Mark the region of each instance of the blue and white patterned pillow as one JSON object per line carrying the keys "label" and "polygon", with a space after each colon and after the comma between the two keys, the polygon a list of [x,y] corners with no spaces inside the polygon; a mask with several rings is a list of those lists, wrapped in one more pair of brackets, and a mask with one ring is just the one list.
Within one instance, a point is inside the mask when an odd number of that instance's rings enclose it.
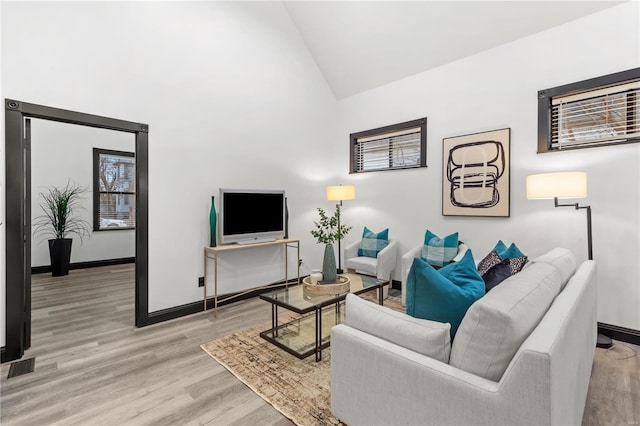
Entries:
{"label": "blue and white patterned pillow", "polygon": [[376,234],[370,230],[365,225],[363,232],[362,240],[358,249],[358,256],[377,258],[379,252],[383,250],[388,244],[388,228],[385,229]]}
{"label": "blue and white patterned pillow", "polygon": [[433,267],[442,267],[448,265],[454,259],[458,252],[458,233],[451,234],[441,239],[434,234],[427,230],[425,234],[424,243],[421,255],[422,258]]}

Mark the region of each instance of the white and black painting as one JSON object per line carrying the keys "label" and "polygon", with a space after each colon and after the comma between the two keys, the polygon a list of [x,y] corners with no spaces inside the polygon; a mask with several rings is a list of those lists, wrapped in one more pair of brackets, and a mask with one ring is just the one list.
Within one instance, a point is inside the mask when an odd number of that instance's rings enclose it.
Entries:
{"label": "white and black painting", "polygon": [[509,166],[510,144],[510,128],[443,139],[443,215],[508,217],[510,213],[509,209],[510,203],[510,179]]}

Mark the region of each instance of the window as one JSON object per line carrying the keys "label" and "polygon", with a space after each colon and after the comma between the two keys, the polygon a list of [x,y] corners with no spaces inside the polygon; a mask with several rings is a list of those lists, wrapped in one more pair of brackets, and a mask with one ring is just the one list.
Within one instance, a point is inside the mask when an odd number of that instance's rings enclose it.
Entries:
{"label": "window", "polygon": [[539,91],[538,112],[538,153],[625,143],[640,142],[640,67],[630,70],[546,90]]}
{"label": "window", "polygon": [[350,172],[355,173],[386,170],[426,167],[426,118],[420,119],[356,133],[350,134]]}
{"label": "window", "polygon": [[93,193],[94,203],[94,231],[134,229],[136,225],[135,220],[136,190],[135,153],[93,148],[93,163],[94,189]]}

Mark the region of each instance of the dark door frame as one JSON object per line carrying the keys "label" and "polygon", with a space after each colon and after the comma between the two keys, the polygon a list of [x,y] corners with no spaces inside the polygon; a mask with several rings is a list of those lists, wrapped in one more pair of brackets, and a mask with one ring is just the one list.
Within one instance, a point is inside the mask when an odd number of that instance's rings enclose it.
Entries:
{"label": "dark door frame", "polygon": [[31,302],[26,288],[27,278],[30,283],[30,260],[25,258],[25,248],[31,237],[30,223],[25,220],[26,215],[30,216],[29,208],[31,200],[25,200],[25,186],[30,180],[30,143],[26,121],[30,118],[35,118],[66,123],[133,133],[135,137],[136,163],[136,204],[135,255],[136,259],[135,274],[135,326],[140,327],[149,324],[148,301],[148,139],[149,125],[23,102],[5,98],[6,235],[6,300],[6,342],[2,356],[2,362],[19,359],[30,344],[30,322]]}

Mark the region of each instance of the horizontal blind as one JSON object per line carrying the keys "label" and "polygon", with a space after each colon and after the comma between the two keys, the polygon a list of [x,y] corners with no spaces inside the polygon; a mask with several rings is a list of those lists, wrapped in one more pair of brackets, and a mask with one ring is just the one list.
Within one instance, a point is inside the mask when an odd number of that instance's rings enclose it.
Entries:
{"label": "horizontal blind", "polygon": [[594,146],[628,140],[634,138],[640,138],[640,81],[636,81],[572,95],[553,98],[551,112],[551,149],[558,149],[582,146]]}
{"label": "horizontal blind", "polygon": [[416,127],[410,129],[379,135],[358,138],[354,147],[356,162],[356,171],[368,171],[386,169],[404,168],[420,166],[421,131],[420,127]]}

